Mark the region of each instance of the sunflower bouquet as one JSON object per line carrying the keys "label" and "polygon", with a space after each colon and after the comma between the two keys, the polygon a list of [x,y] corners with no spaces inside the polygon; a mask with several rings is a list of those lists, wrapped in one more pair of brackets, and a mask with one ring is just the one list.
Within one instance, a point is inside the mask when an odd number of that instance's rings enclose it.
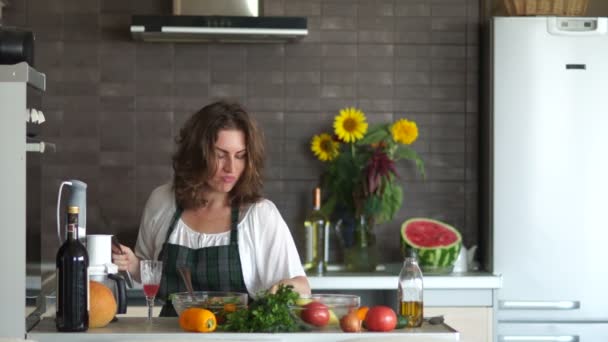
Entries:
{"label": "sunflower bouquet", "polygon": [[395,166],[396,162],[403,159],[412,161],[424,177],[424,163],[410,145],[415,142],[418,136],[418,129],[415,122],[402,118],[391,123],[374,125],[369,130],[365,115],[361,110],[351,107],[340,110],[333,123],[334,134],[322,133],[314,136],[311,141],[311,149],[315,156],[328,166],[322,176],[322,185],[328,194],[322,209],[329,216],[338,212],[356,217],[363,216],[374,224],[391,220],[402,206],[403,192]]}

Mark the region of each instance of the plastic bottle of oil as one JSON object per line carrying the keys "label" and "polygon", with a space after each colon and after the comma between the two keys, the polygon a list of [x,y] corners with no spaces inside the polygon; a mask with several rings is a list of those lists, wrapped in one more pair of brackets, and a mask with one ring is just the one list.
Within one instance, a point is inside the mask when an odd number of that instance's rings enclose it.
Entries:
{"label": "plastic bottle of oil", "polygon": [[413,253],[411,256],[406,257],[399,275],[398,292],[398,302],[399,314],[407,318],[408,322],[407,327],[412,328],[421,326],[423,321],[423,276],[416,257]]}

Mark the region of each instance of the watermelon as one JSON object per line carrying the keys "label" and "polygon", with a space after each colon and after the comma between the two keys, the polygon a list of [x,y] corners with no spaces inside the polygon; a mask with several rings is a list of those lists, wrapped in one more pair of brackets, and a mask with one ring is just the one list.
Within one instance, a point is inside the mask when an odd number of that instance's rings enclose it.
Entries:
{"label": "watermelon", "polygon": [[451,272],[455,261],[459,254],[462,242],[461,234],[455,228],[450,225],[440,221],[427,218],[412,218],[403,223],[401,229],[401,234],[402,250],[405,255],[409,255],[410,250],[415,250],[419,263],[424,273],[433,273],[438,274]]}

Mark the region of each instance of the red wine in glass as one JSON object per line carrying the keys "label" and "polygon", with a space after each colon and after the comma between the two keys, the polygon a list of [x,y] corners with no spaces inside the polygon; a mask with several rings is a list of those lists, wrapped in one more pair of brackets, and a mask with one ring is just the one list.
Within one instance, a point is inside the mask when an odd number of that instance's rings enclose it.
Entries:
{"label": "red wine in glass", "polygon": [[146,284],[148,285],[143,285],[143,290],[146,297],[155,297],[159,289],[160,285],[154,284]]}
{"label": "red wine in glass", "polygon": [[140,274],[144,292],[148,306],[148,321],[151,322],[152,318],[154,302],[155,297],[159,289],[160,282],[162,273],[162,262],[155,260],[141,260],[140,263]]}

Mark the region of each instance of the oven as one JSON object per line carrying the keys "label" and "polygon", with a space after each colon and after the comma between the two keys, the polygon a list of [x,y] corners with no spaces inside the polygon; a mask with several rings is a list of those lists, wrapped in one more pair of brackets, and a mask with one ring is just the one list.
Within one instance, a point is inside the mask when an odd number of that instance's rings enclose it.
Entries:
{"label": "oven", "polygon": [[46,299],[54,290],[54,270],[43,269],[44,257],[42,253],[42,203],[41,199],[42,193],[42,154],[54,152],[55,145],[41,140],[41,130],[46,119],[41,108],[43,90],[30,85],[26,89],[26,331],[31,330],[38,322],[46,310]]}
{"label": "oven", "polygon": [[53,150],[53,145],[39,140],[40,127],[45,121],[44,113],[40,109],[42,94],[46,87],[46,77],[26,63],[22,62],[10,65],[0,65],[0,162],[2,173],[0,177],[0,258],[3,264],[3,275],[0,284],[0,330],[2,337],[17,338],[24,338],[26,331],[35,325],[45,309],[45,294],[43,290],[43,279],[41,251],[41,203],[40,199],[41,187],[41,165],[40,154]]}

